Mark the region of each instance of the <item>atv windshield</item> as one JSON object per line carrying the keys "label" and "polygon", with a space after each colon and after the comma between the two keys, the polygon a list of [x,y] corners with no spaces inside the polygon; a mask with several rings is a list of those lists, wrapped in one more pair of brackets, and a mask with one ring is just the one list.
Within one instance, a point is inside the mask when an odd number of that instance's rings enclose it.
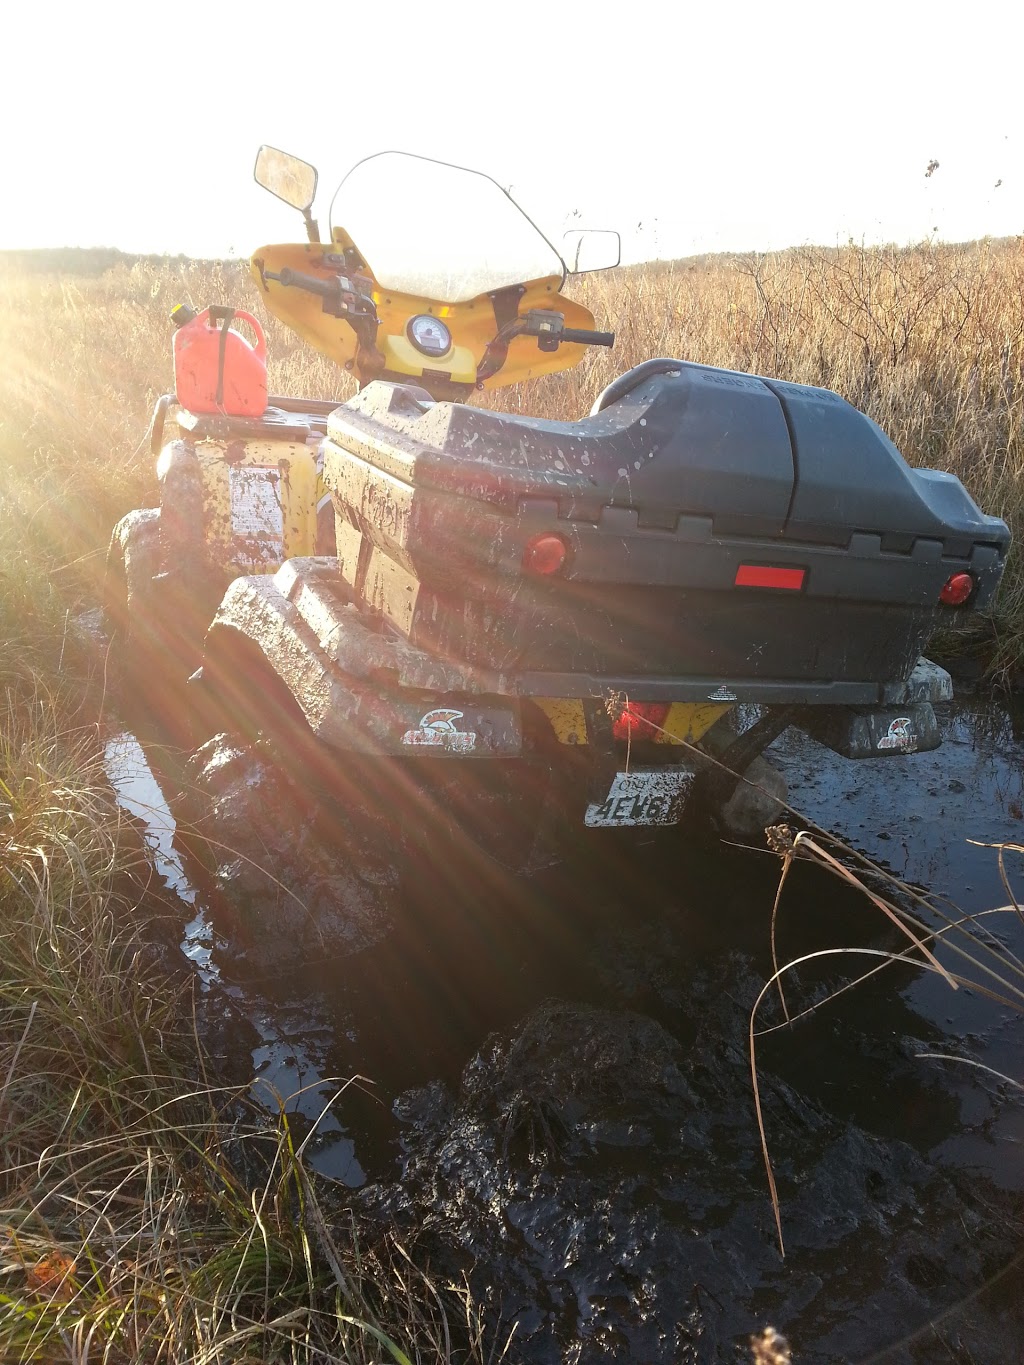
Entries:
{"label": "atv windshield", "polygon": [[330,212],[331,231],[341,227],[354,242],[381,288],[456,304],[504,287],[554,275],[564,282],[565,267],[555,248],[499,185],[481,173],[405,153],[384,152],[359,162],[345,177],[334,196]]}

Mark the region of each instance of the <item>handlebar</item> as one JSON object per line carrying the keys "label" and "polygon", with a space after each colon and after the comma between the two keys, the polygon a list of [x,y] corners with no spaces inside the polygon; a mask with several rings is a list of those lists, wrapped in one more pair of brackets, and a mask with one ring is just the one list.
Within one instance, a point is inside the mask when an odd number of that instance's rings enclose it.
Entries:
{"label": "handlebar", "polygon": [[564,327],[564,316],[556,311],[544,309],[531,309],[524,315],[518,315],[501,327],[489,343],[477,368],[477,382],[478,386],[494,375],[506,362],[510,342],[518,336],[536,336],[539,349],[544,352],[555,352],[562,342],[611,347],[615,339],[614,333]]}
{"label": "handlebar", "polygon": [[570,328],[566,327],[561,332],[559,339],[561,341],[611,348],[614,344],[615,338],[614,333],[583,329]]}
{"label": "handlebar", "polygon": [[294,270],[285,266],[276,274],[267,271],[265,277],[276,280],[286,287],[297,287],[326,298],[333,296],[338,290],[337,279],[326,280]]}
{"label": "handlebar", "polygon": [[372,294],[372,281],[356,275],[351,276],[338,274],[326,279],[283,266],[278,273],[263,270],[261,265],[261,274],[264,281],[273,280],[285,287],[295,287],[323,298],[323,312],[347,320],[369,346],[374,347],[379,320]]}

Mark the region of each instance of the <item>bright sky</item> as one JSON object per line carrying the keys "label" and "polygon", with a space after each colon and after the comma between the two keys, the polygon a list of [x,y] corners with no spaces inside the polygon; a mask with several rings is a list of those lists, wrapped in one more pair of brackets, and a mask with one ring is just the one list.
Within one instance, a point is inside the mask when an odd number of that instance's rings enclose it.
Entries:
{"label": "bright sky", "polygon": [[0,89],[6,187],[0,211],[0,246],[113,245],[128,250],[247,255],[262,242],[303,238],[299,216],[253,184],[252,161],[261,141],[293,151],[318,166],[322,184],[316,210],[325,225],[331,190],[351,164],[374,151],[395,147],[483,169],[508,188],[546,231],[559,236],[572,210],[583,225],[621,229],[626,259],[842,240],[957,239],[1024,233],[1023,8],[1012,0],[941,4],[777,0],[776,4],[550,0],[270,4],[262,0],[172,0],[168,4],[15,0],[3,22],[4,71]]}

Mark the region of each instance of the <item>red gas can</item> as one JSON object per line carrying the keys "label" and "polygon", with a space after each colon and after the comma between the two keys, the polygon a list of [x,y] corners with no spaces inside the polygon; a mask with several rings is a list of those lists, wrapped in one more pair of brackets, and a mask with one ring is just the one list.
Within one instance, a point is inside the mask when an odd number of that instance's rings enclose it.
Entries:
{"label": "red gas can", "polygon": [[[266,340],[260,324],[252,314],[213,304],[196,316],[189,307],[181,306],[173,311],[172,318],[178,328],[173,339],[176,400],[185,408],[196,413],[215,413],[238,416],[262,416],[267,406]],[[258,339],[254,348],[241,333],[228,326],[235,317],[248,322]]]}

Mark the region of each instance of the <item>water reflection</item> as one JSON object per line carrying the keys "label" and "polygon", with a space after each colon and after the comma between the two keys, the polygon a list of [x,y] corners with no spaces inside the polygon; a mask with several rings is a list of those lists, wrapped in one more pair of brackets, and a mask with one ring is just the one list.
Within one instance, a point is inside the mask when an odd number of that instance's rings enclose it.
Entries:
{"label": "water reflection", "polygon": [[[980,845],[1024,838],[1024,754],[1019,709],[970,698],[953,703],[942,717],[943,747],[903,762],[881,759],[848,765],[792,731],[775,744],[771,757],[788,777],[793,804],[826,828],[832,828],[903,880],[948,896],[963,912],[976,913],[1007,904],[995,850]],[[1020,1144],[1024,1125],[1020,1093],[965,1065],[920,1058],[910,1067],[917,1084],[908,1092],[895,1072],[887,1084],[890,1110],[900,1112],[900,1099],[914,1094],[921,1113],[929,1107],[922,1088],[954,1101],[957,1121],[945,1132],[933,1131],[932,1157],[982,1170],[1005,1189],[1024,1189]],[[1016,1079],[1023,1078],[1024,1019],[1019,1011],[1000,1006],[968,987],[954,993],[939,976],[922,972],[907,978],[901,992],[912,1018],[889,1035],[919,1041],[907,1053],[932,1051],[968,1056]],[[1015,912],[985,917],[984,924],[1008,950],[1006,971],[1018,982],[1011,955],[1024,956],[1024,926]],[[879,1025],[878,1038],[885,1038],[886,986],[850,1001]],[[1007,871],[1024,891],[1021,856],[1007,853]],[[978,977],[966,963],[940,953],[951,969]],[[923,1138],[930,1129],[927,1122],[919,1127]]]}
{"label": "water reflection", "polygon": [[227,981],[215,957],[215,933],[208,909],[186,871],[181,854],[174,842],[177,823],[138,738],[130,732],[120,732],[108,738],[104,750],[104,764],[120,805],[142,824],[143,835],[155,868],[166,888],[195,913],[183,924],[182,952],[195,966],[199,988],[206,996],[215,991],[219,1007],[237,1010],[255,1030],[261,1041],[252,1049],[253,1079],[250,1091],[254,1100],[272,1112],[282,1109],[316,1130],[306,1149],[311,1165],[321,1173],[353,1187],[363,1184],[366,1175],[355,1154],[355,1144],[332,1107],[345,1082],[332,1080],[326,1059],[334,1041],[334,1023],[324,1001],[309,993],[291,1010],[261,999],[258,989]]}
{"label": "water reflection", "polygon": [[151,770],[141,745],[135,735],[125,731],[111,736],[104,746],[104,766],[116,793],[119,805],[142,823],[143,837],[152,854],[153,865],[168,889],[174,892],[183,903],[190,906],[196,903],[196,891],[189,881],[180,855],[173,842],[176,824],[164,795]]}

